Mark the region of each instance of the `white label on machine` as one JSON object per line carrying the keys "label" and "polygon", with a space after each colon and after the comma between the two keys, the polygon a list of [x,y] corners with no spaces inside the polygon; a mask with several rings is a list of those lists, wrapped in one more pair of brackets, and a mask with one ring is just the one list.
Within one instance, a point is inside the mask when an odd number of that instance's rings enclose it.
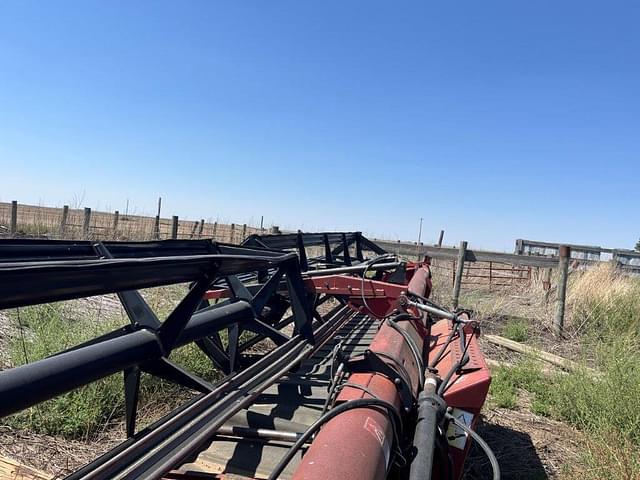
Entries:
{"label": "white label on machine", "polygon": [[[466,444],[468,434],[463,430],[452,422],[449,422],[448,428],[446,434],[449,445],[456,448],[463,450]],[[465,425],[470,428],[474,417],[472,413],[460,409],[454,408],[451,413],[452,416]]]}
{"label": "white label on machine", "polygon": [[391,452],[391,447],[390,443],[386,437],[382,428],[373,418],[367,417],[365,421],[364,428],[373,435],[381,446],[385,457],[385,466],[389,465],[390,456]]}

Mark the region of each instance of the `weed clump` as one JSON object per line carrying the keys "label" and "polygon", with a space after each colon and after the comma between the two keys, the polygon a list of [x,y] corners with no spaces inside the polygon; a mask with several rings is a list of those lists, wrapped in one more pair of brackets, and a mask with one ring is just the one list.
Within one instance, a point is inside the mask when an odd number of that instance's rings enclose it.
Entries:
{"label": "weed clump", "polygon": [[506,323],[503,328],[502,332],[503,336],[514,341],[519,342],[525,342],[529,337],[529,324],[527,320],[523,318],[513,318]]}

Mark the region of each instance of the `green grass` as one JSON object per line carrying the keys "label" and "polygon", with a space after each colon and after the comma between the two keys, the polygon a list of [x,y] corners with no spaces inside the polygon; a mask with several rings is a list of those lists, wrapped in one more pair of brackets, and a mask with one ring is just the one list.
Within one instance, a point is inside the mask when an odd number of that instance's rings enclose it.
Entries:
{"label": "green grass", "polygon": [[[111,423],[121,421],[124,414],[123,374],[115,374],[25,410],[5,419],[6,423],[14,427],[73,439],[94,437]],[[82,312],[83,308],[71,307],[68,302],[50,304],[23,308],[10,311],[10,319],[22,334],[13,335],[10,344],[10,354],[13,364],[17,366],[44,358],[118,328],[128,322],[119,315],[101,316],[95,312],[91,315]],[[179,402],[181,396],[179,387],[142,373],[140,405],[152,402],[163,410],[162,405],[171,406]],[[173,351],[170,359],[194,374],[211,381],[218,379],[220,375],[205,356],[195,345],[191,344]]]}
{"label": "green grass", "polygon": [[[569,374],[543,374],[540,363],[526,358],[512,367],[499,368],[493,372],[490,400],[492,405],[507,408],[516,408],[520,390],[528,392],[531,399],[531,410],[535,413],[551,417],[568,423],[586,433],[582,464],[571,467],[569,477],[580,476],[586,478],[640,478],[640,347],[640,282],[629,279],[614,279],[625,284],[614,286],[610,281],[599,284],[585,274],[586,280],[593,281],[592,285],[577,284],[576,289],[582,288],[584,294],[573,299],[573,322],[581,326],[583,356],[593,359],[599,374],[595,375],[585,368]],[[519,327],[508,323],[503,334],[513,339],[522,333]]]}
{"label": "green grass", "polygon": [[[71,438],[80,438],[89,436],[116,415],[121,413],[124,398],[120,375],[113,375],[106,378],[21,412],[7,419],[9,424],[17,428],[26,428],[38,432],[65,436]],[[104,320],[93,322],[86,318],[74,318],[69,307],[62,303],[55,303],[11,311],[11,318],[18,327],[22,324],[22,333],[13,337],[10,346],[10,353],[12,361],[16,366],[38,360],[83,342],[91,338],[121,326],[116,320]]]}
{"label": "green grass", "polygon": [[525,342],[529,337],[529,324],[527,319],[521,318],[512,318],[505,324],[502,331],[502,335],[507,338],[517,342]]}
{"label": "green grass", "polygon": [[491,393],[490,400],[491,404],[498,407],[507,408],[515,408],[518,403],[518,390],[525,390],[531,392],[541,391],[544,387],[546,381],[541,371],[540,365],[533,359],[526,359],[510,367],[502,367],[495,369],[492,373]]}
{"label": "green grass", "polygon": [[44,223],[38,222],[32,223],[16,224],[17,233],[23,235],[42,235],[46,234],[50,232],[50,227]]}

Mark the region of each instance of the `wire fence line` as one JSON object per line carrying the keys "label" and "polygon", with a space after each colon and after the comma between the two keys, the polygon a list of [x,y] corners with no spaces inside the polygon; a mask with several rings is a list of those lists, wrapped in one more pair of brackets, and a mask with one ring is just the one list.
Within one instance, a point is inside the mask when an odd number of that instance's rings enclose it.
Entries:
{"label": "wire fence line", "polygon": [[94,211],[89,208],[73,209],[66,206],[60,208],[19,204],[19,202],[0,202],[0,237],[19,237],[99,240],[100,239],[130,240],[191,239],[207,238],[229,243],[240,243],[243,239],[252,234],[279,232],[278,227],[267,229],[243,224],[207,222],[203,219],[197,220],[182,220],[175,216],[169,218],[124,214],[117,211],[112,212]]}

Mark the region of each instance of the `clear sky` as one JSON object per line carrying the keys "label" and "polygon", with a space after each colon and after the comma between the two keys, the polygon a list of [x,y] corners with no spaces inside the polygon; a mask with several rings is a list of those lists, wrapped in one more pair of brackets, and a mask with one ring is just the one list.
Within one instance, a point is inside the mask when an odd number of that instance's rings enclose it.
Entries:
{"label": "clear sky", "polygon": [[448,245],[466,238],[472,247],[511,250],[516,237],[632,248],[640,235],[640,1],[457,1],[453,2],[329,1],[46,1],[2,0],[0,10],[0,200],[126,210],[153,213],[158,196],[162,196],[164,213],[256,224],[264,214],[265,223],[308,230],[357,229],[377,237],[416,239],[420,216],[424,217],[423,240],[433,243],[442,227]]}

